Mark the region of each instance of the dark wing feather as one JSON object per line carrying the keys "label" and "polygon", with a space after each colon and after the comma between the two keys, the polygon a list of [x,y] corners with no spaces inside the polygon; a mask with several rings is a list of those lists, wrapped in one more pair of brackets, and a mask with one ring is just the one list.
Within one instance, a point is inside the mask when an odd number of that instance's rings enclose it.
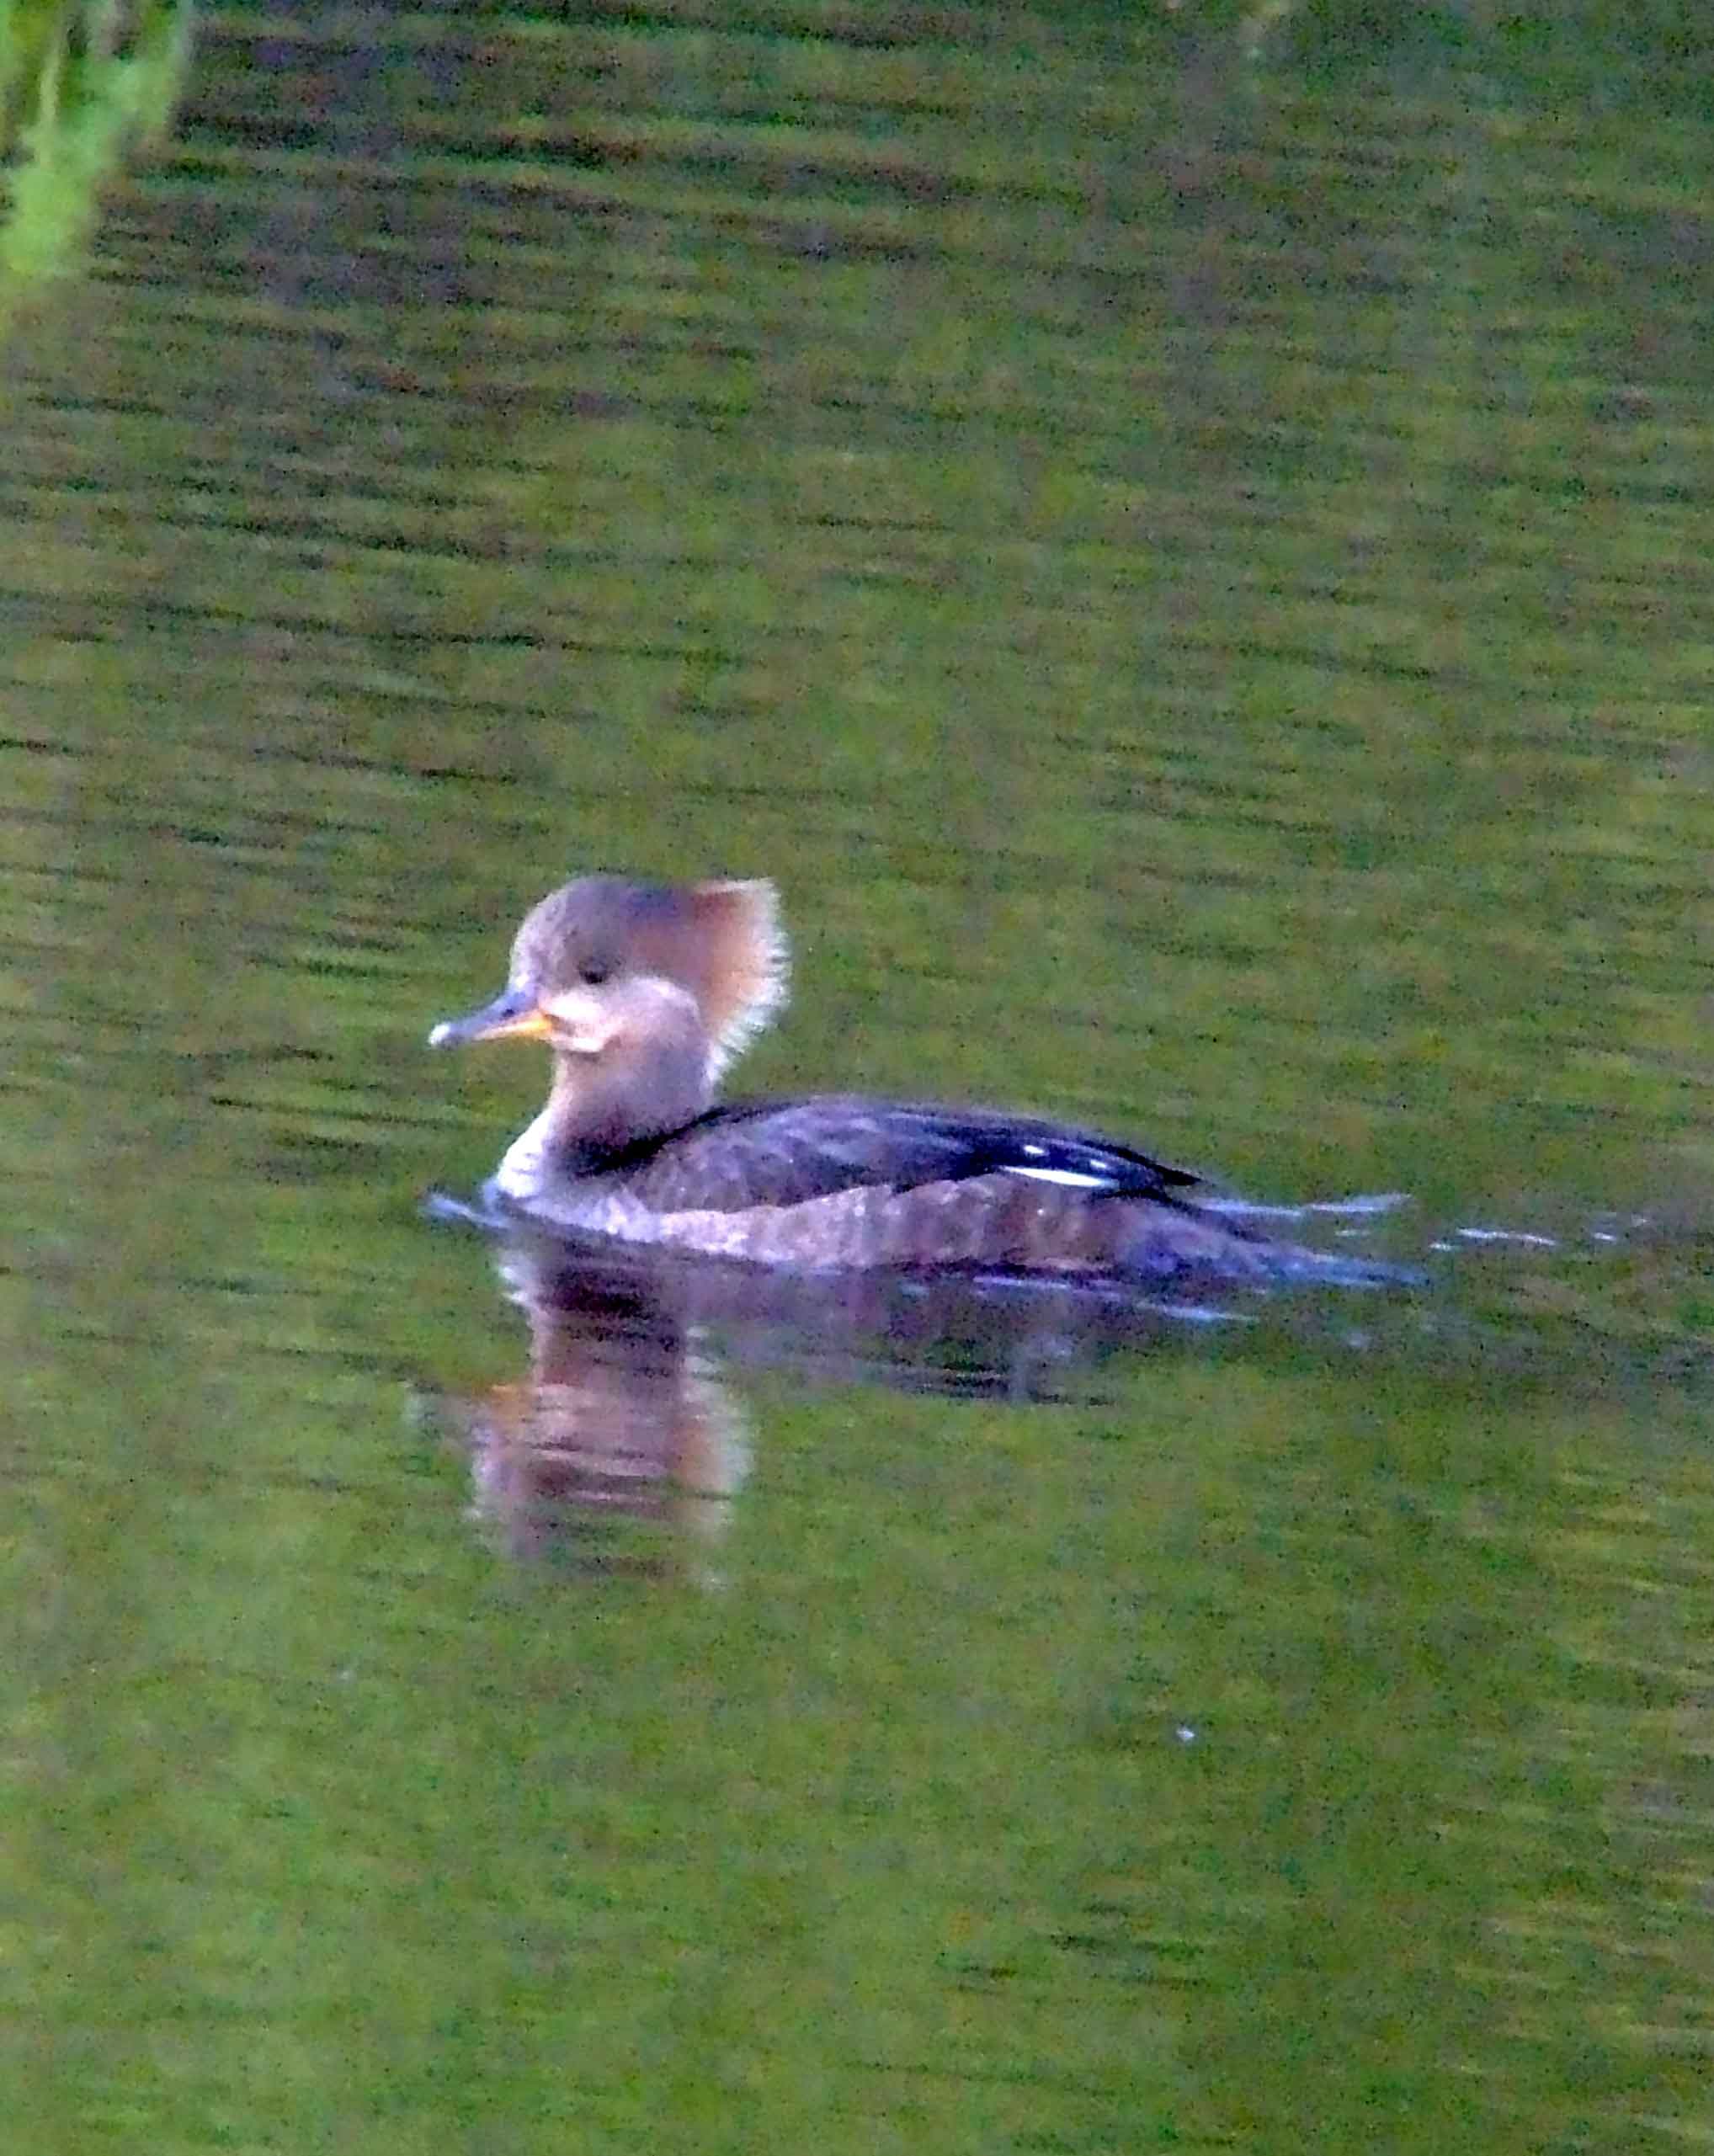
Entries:
{"label": "dark wing feather", "polygon": [[901,1190],[1004,1172],[1083,1189],[1091,1194],[1172,1200],[1200,1179],[1106,1137],[1045,1121],[985,1110],[870,1100],[860,1096],[824,1097],[717,1107],[650,1149],[636,1148],[622,1164],[634,1195],[660,1211],[790,1205],[867,1184]]}

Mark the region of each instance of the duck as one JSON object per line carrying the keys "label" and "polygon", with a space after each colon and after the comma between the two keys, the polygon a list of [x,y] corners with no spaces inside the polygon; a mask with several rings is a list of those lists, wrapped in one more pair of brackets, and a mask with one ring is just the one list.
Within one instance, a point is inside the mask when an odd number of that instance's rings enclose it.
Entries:
{"label": "duck", "polygon": [[433,1026],[434,1048],[508,1040],[541,1041],[552,1055],[546,1105],[508,1148],[484,1191],[492,1213],[569,1239],[601,1238],[759,1264],[822,1272],[910,1268],[1001,1268],[1012,1272],[1263,1280],[1305,1254],[1210,1206],[1202,1178],[1107,1136],[1030,1114],[843,1093],[722,1103],[719,1083],[735,1057],[785,1004],[790,959],[776,886],[766,878],[665,884],[612,873],[569,881],[533,907],[515,934],[505,988],[482,1008]]}

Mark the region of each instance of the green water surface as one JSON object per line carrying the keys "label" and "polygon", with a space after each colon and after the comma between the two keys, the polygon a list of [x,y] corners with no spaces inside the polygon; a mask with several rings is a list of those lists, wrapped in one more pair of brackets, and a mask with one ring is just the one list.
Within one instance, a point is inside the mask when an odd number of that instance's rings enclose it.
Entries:
{"label": "green water surface", "polygon": [[[32,2150],[643,2151],[1673,2150],[1706,2143],[1714,1948],[1710,938],[1714,831],[1711,125],[1690,57],[1566,18],[1396,39],[1290,9],[1251,55],[1239,12],[659,7],[207,10],[175,134],[108,200],[89,275],[40,300],[0,356],[0,1159],[7,1566],[0,2043],[11,2146]],[[940,1397],[707,1358],[751,1451],[714,1557],[686,1562],[668,1523],[634,1522],[620,1564],[515,1560],[484,1527],[466,1460],[419,1403],[518,1382],[523,1331],[485,1246],[420,1218],[424,1189],[476,1182],[540,1092],[530,1057],[429,1058],[428,1025],[498,988],[512,921],[551,883],[590,867],[776,876],[797,945],[795,1003],[744,1078],[1009,1101],[1114,1129],[1268,1200],[1402,1190],[1417,1297],[1152,1334],[1036,1402]]]}

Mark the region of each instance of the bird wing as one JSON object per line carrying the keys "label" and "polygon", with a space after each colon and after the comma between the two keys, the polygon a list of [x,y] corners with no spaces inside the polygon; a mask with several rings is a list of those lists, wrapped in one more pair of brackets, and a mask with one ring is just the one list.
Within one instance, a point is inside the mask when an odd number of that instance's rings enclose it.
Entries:
{"label": "bird wing", "polygon": [[799,1203],[865,1184],[902,1190],[1001,1174],[1106,1195],[1174,1200],[1200,1179],[1119,1142],[1054,1122],[997,1111],[835,1096],[719,1106],[625,1164],[628,1188],[657,1211],[734,1210]]}

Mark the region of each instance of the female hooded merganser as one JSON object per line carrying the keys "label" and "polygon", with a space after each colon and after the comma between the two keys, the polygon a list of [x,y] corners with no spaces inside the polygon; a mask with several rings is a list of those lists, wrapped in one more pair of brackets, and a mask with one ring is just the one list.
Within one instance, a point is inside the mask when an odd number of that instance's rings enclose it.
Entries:
{"label": "female hooded merganser", "polygon": [[507,989],[483,1009],[434,1027],[431,1046],[503,1038],[541,1039],[554,1052],[547,1105],[508,1148],[487,1189],[495,1203],[546,1227],[769,1264],[826,1269],[980,1264],[1038,1270],[1263,1278],[1291,1270],[1300,1254],[1207,1211],[1184,1195],[1200,1179],[1105,1137],[1028,1116],[839,1094],[715,1106],[716,1083],[733,1057],[785,1001],[787,950],[771,882],[718,881],[674,887],[597,875],[570,882],[538,903],[516,934]]}

